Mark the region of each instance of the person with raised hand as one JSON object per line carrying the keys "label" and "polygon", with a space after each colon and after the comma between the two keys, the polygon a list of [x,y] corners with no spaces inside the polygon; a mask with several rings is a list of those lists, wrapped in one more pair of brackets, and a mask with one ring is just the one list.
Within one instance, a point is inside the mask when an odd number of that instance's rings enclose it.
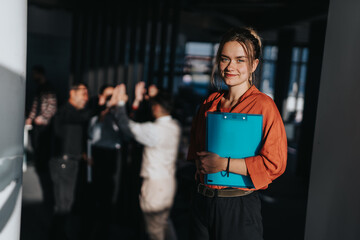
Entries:
{"label": "person with raised hand", "polygon": [[121,84],[115,88],[113,96],[109,103],[115,107],[113,113],[119,125],[128,125],[130,131],[136,141],[144,145],[141,170],[140,174],[143,179],[140,197],[140,206],[143,212],[147,232],[151,240],[158,240],[169,239],[176,239],[175,231],[169,216],[173,203],[176,190],[175,163],[177,159],[177,154],[179,146],[181,131],[179,123],[171,117],[170,113],[172,109],[172,101],[171,96],[167,93],[159,90],[157,94],[149,99],[153,116],[156,121],[140,123],[128,119],[125,108],[125,104],[128,99],[126,92],[125,85]]}
{"label": "person with raised hand", "polygon": [[136,121],[140,122],[153,121],[154,119],[151,108],[150,101],[149,103],[150,98],[155,97],[159,91],[159,89],[153,84],[148,87],[148,89],[145,88],[145,82],[141,81],[142,82],[138,82],[135,86],[135,98],[131,108],[131,112],[129,114],[130,118]]}

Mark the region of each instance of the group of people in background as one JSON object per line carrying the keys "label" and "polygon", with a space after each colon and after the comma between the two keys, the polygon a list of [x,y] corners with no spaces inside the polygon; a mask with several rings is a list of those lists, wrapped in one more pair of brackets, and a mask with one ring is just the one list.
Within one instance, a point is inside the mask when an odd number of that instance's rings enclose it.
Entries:
{"label": "group of people in background", "polygon": [[[191,239],[234,240],[232,239],[263,239],[263,232],[259,191],[264,189],[285,171],[287,158],[287,141],[283,121],[272,99],[258,90],[254,85],[255,77],[254,73],[261,59],[261,39],[252,28],[234,28],[225,33],[220,43],[212,78],[214,85],[227,88],[212,93],[200,106],[192,124],[189,149],[187,159],[192,162],[196,168],[194,179],[196,187],[192,205]],[[144,82],[137,83],[135,87],[135,99],[130,106],[124,83],[117,86],[103,86],[96,101],[87,105],[89,99],[87,86],[81,82],[71,86],[68,101],[56,111],[56,97],[48,88],[43,78],[39,78],[39,91],[25,124],[32,124],[39,129],[39,146],[50,142],[48,137],[41,138],[41,133],[47,129],[53,133],[51,143],[51,154],[48,167],[43,164],[37,171],[48,171],[53,184],[54,210],[58,226],[63,226],[67,216],[73,207],[79,163],[85,160],[93,169],[93,179],[97,194],[95,198],[103,220],[109,215],[114,183],[113,178],[117,155],[124,142],[132,139],[143,145],[141,173],[142,181],[139,205],[143,213],[146,231],[150,240],[176,239],[176,235],[169,217],[176,190],[175,166],[181,133],[180,124],[171,117],[173,104],[170,94],[151,85],[147,91]],[[206,150],[206,113],[215,111],[248,114],[262,114],[263,120],[261,146],[258,155],[239,159],[221,156]],[[204,175],[221,171],[225,171],[249,176],[255,187],[250,189],[205,184]],[[42,156],[43,147],[35,147],[37,161],[44,163]],[[63,227],[54,235],[62,240],[67,238]],[[143,118],[140,122],[134,121],[139,113]],[[97,239],[107,239],[103,236]]]}
{"label": "group of people in background", "polygon": [[[125,85],[121,84],[117,86],[105,85],[100,88],[99,95],[89,103],[88,87],[83,83],[73,84],[70,89],[68,101],[57,109],[56,95],[46,80],[44,69],[35,66],[33,75],[38,85],[38,91],[33,101],[31,110],[26,121],[26,125],[33,125],[32,142],[34,149],[35,168],[39,176],[43,191],[44,203],[52,206],[54,216],[49,239],[68,239],[66,227],[76,199],[79,175],[79,168],[85,163],[89,166],[87,180],[92,182],[93,195],[89,196],[94,204],[91,208],[99,219],[91,238],[96,239],[106,239],[108,234],[107,223],[111,219],[113,202],[115,197],[115,175],[123,143],[128,142],[132,139],[144,146],[140,176],[143,178],[141,189],[140,200],[140,206],[143,213],[146,230],[150,239],[165,239],[165,234],[172,239],[176,239],[176,234],[169,218],[170,209],[173,203],[176,190],[175,167],[180,140],[181,130],[179,122],[171,117],[173,101],[171,95],[152,84],[147,92],[144,82],[139,82],[135,88],[135,99],[129,108]],[[140,115],[147,121],[137,122],[130,119]]]}

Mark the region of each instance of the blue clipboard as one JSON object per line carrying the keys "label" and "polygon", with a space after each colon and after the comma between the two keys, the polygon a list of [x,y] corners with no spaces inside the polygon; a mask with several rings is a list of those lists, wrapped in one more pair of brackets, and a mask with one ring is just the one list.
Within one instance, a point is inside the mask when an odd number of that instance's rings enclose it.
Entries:
{"label": "blue clipboard", "polygon": [[[257,155],[261,147],[262,132],[263,116],[255,114],[227,113],[221,112],[208,112],[206,120],[206,147],[207,151],[215,153],[222,157],[241,158],[251,157]],[[251,188],[255,188],[250,177],[230,172],[228,177],[226,171],[217,172],[217,173],[207,174],[206,173],[204,178],[205,184],[212,185],[216,185],[232,187]]]}

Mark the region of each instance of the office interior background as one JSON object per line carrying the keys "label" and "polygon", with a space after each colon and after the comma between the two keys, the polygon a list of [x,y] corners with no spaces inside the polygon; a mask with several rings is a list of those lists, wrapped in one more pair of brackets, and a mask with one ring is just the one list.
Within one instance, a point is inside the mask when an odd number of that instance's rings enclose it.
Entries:
{"label": "office interior background", "polygon": [[[32,65],[44,65],[47,78],[57,90],[60,105],[66,102],[70,83],[85,82],[89,87],[89,96],[95,96],[103,83],[113,84],[126,83],[131,101],[135,84],[140,81],[145,81],[147,85],[154,84],[172,93],[177,100],[177,113],[183,128],[182,150],[179,155],[177,176],[179,183],[177,196],[172,214],[172,218],[180,239],[188,239],[188,228],[189,206],[187,202],[192,179],[192,165],[185,160],[191,121],[200,102],[213,90],[210,84],[211,73],[218,44],[222,34],[231,27],[250,26],[257,30],[263,41],[263,54],[262,63],[256,74],[256,86],[263,92],[273,98],[283,118],[288,138],[288,165],[285,174],[273,183],[262,194],[264,233],[264,239],[355,239],[360,234],[356,226],[360,218],[358,214],[350,214],[351,210],[360,210],[356,200],[359,194],[352,195],[354,187],[359,185],[352,170],[360,165],[351,159],[359,159],[352,148],[343,160],[341,153],[350,145],[356,148],[356,143],[359,139],[359,113],[347,116],[347,111],[356,109],[357,98],[348,98],[338,86],[344,86],[351,93],[359,84],[354,82],[353,77],[358,71],[355,66],[356,61],[350,47],[357,41],[346,40],[359,38],[360,20],[353,13],[360,9],[360,4],[354,1],[324,0],[314,1],[258,0],[224,1],[186,0],[156,0],[112,1],[28,0],[26,86],[25,112],[29,110],[36,87],[30,78]],[[35,211],[40,210],[36,202],[23,200],[21,239],[38,239],[33,235],[41,237],[41,227],[33,220]],[[131,230],[125,230],[123,221],[119,219],[115,235],[133,237]],[[137,220],[128,209],[119,207],[119,218],[126,218],[131,222]],[[343,119],[346,130],[337,128],[331,112],[337,117]],[[131,162],[121,166],[130,169],[131,174],[136,174],[137,168]],[[119,204],[131,206],[131,196],[119,200]],[[121,181],[125,176],[120,176],[119,191],[124,191]],[[350,175],[342,173],[338,177],[336,169],[343,170]],[[343,104],[333,101],[335,97],[343,99]],[[353,49],[355,57],[359,52],[357,44]],[[341,64],[348,59],[352,61],[350,65]],[[330,102],[339,108],[327,106]],[[346,162],[340,165],[336,159]],[[347,82],[341,76],[347,76]]]}

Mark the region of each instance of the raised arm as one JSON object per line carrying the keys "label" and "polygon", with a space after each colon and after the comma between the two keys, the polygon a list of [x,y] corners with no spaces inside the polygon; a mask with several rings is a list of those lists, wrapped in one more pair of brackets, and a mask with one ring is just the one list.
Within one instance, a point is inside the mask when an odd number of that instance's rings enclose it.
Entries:
{"label": "raised arm", "polygon": [[126,94],[126,89],[124,83],[116,87],[114,91],[112,99],[109,100],[109,105],[116,107],[112,111],[115,119],[119,126],[126,135],[132,136],[140,143],[147,146],[153,146],[156,144],[157,140],[156,128],[153,123],[149,122],[145,123],[137,123],[133,121],[129,120],[129,119],[126,113],[125,103],[127,102],[128,98]]}
{"label": "raised arm", "polygon": [[138,82],[135,86],[135,98],[133,103],[132,106],[133,109],[138,109],[140,104],[143,100],[144,99],[144,95],[146,92],[145,86],[145,82],[141,81],[142,82]]}

